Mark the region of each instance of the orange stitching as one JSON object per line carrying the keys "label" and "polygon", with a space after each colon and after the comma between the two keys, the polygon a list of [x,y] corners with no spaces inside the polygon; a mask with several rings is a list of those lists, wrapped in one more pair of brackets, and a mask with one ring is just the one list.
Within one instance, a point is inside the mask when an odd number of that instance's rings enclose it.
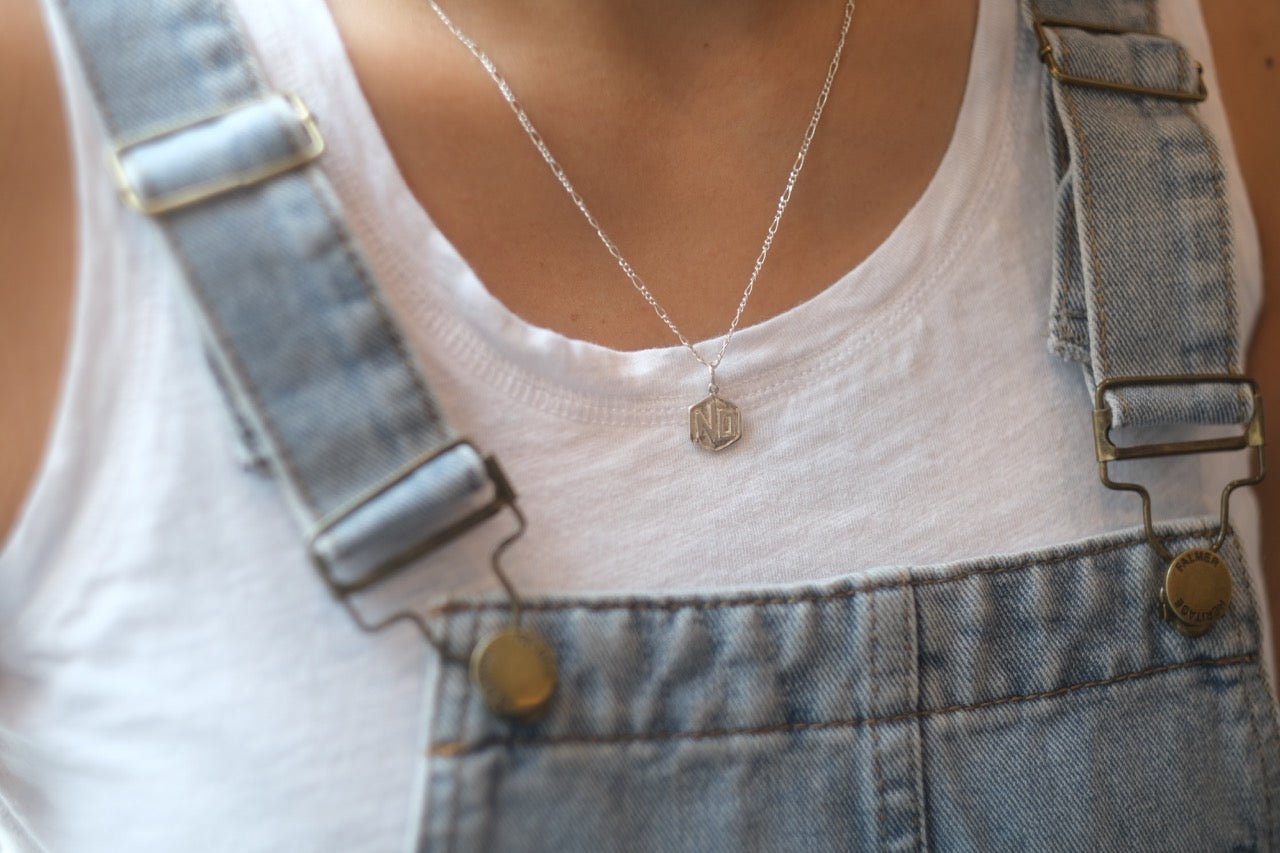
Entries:
{"label": "orange stitching", "polygon": [[[870,679],[870,702],[868,710],[873,714],[879,712],[878,701],[879,696],[878,647],[879,641],[876,622],[876,600],[874,595],[868,595],[866,602],[868,612],[870,649],[868,670]],[[877,793],[876,812],[876,826],[878,845],[884,848],[885,800],[885,793],[878,728],[872,728],[871,741],[873,777]]]}
{"label": "orange stitching", "polygon": [[454,741],[433,745],[428,753],[434,757],[466,757],[494,747],[545,747],[563,745],[614,745],[687,740],[691,741],[733,737],[834,730],[891,724],[952,713],[980,710],[1009,704],[1053,698],[1081,690],[1133,681],[1168,672],[1204,666],[1229,666],[1255,663],[1259,660],[1256,653],[1210,659],[1198,659],[1159,666],[1107,678],[1086,681],[1046,691],[1013,695],[961,705],[953,705],[931,710],[913,711],[880,717],[854,718],[825,721],[786,723],[755,727],[710,729],[685,732],[660,732],[605,735],[530,736],[489,736],[470,744]]}
{"label": "orange stitching", "polygon": [[[420,837],[430,837],[435,816],[434,811],[439,808],[435,775],[434,769],[429,766],[422,770],[424,781],[423,803],[419,814],[417,831]],[[452,676],[450,669],[444,665],[444,661],[438,661],[432,687],[431,710],[431,718],[427,728],[427,744],[434,743],[437,733],[446,690],[445,685]]]}
{"label": "orange stitching", "polygon": [[[919,712],[920,698],[920,674],[922,670],[918,599],[913,588],[903,613],[909,614],[911,631],[902,631],[904,649],[906,660],[911,660],[914,656],[914,666],[911,673],[914,680],[914,700],[915,710]],[[921,727],[917,725],[913,734],[915,763],[912,782],[916,797],[914,812],[915,849],[919,850],[927,848],[923,818],[925,799],[923,784],[924,772],[924,739]],[[913,650],[912,635],[915,639]]]}
{"label": "orange stitching", "polygon": [[[457,831],[460,811],[460,791],[464,786],[460,784],[454,784],[450,796],[449,814],[446,825],[447,851],[452,851],[458,835]],[[464,731],[468,725],[474,691],[468,690],[464,695],[459,721],[459,725]],[[478,615],[473,618],[470,628],[470,640],[469,647],[474,647],[479,633],[480,619]]]}

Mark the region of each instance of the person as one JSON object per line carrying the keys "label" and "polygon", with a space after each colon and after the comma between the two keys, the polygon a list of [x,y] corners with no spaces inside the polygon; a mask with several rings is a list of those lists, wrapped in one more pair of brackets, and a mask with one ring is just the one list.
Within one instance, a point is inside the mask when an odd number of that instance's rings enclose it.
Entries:
{"label": "person", "polygon": [[[1259,534],[1277,529],[1277,507],[1237,493],[1225,555],[1235,586],[1228,615],[1203,638],[1185,637],[1158,616],[1137,499],[1098,484],[1090,403],[1076,367],[1044,353],[1055,238],[1037,42],[1013,2],[857,5],[824,111],[773,244],[760,247],[827,71],[842,3],[443,3],[453,24],[493,58],[590,211],[674,325],[664,324],[553,174],[491,79],[426,2],[231,2],[272,88],[299,93],[325,137],[322,169],[400,328],[452,423],[496,453],[518,492],[529,529],[502,557],[531,623],[555,649],[560,681],[545,720],[510,724],[487,712],[465,673],[404,625],[367,635],[317,582],[275,481],[237,440],[162,226],[119,203],[103,154],[109,143],[62,5],[19,0],[7,16],[0,83],[0,260],[5,440],[0,448],[0,514],[9,532],[0,561],[0,803],[13,846],[54,850],[287,849],[502,848],[1049,848],[1062,844],[1211,847],[1276,845],[1280,784]],[[1256,44],[1280,39],[1280,17],[1266,5],[1163,0],[1159,26],[1204,64],[1209,96],[1196,110],[1221,149],[1235,239],[1237,321],[1247,341],[1263,299],[1259,246],[1240,171],[1247,171],[1267,253],[1280,241],[1268,143],[1279,119]],[[466,649],[505,618],[489,556],[511,527],[505,516],[459,538],[359,603],[370,614],[420,604],[451,648]],[[1197,542],[1222,488],[1250,464],[1240,453],[1145,463],[1164,535]],[[686,442],[687,409],[704,395],[708,374],[674,332],[710,361],[742,302],[747,306],[710,384],[741,409],[741,437],[714,454]],[[1276,387],[1275,335],[1259,335],[1250,368],[1266,392]],[[749,300],[742,294],[755,260],[768,253]]]}

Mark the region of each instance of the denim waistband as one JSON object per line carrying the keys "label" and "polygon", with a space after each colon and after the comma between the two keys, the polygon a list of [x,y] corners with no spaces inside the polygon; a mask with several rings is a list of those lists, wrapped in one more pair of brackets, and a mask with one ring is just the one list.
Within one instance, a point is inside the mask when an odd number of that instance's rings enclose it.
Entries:
{"label": "denim waistband", "polygon": [[[886,567],[824,584],[662,597],[549,598],[526,601],[524,620],[554,646],[560,669],[559,687],[546,717],[533,723],[502,720],[489,713],[461,664],[443,662],[436,684],[429,750],[436,755],[458,755],[503,746],[696,739],[870,725],[1042,699],[1190,667],[1259,666],[1259,622],[1240,546],[1231,536],[1222,550],[1234,584],[1229,612],[1206,636],[1186,638],[1161,618],[1158,597],[1165,567],[1137,529],[1034,552],[926,567]],[[433,612],[450,647],[463,659],[476,640],[510,620],[505,603],[485,600],[450,602]],[[1191,547],[1213,526],[1209,522],[1165,527],[1172,548]]]}

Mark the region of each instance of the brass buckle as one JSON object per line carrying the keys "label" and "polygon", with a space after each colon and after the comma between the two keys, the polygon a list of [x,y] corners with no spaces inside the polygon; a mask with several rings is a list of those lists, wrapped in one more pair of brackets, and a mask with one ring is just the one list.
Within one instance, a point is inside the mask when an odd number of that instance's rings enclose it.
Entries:
{"label": "brass buckle", "polygon": [[344,583],[334,577],[331,564],[316,550],[316,542],[337,525],[357,511],[442,455],[461,446],[466,446],[479,453],[471,442],[461,438],[414,460],[386,480],[322,519],[306,538],[307,551],[326,584],[336,596],[345,597],[378,583],[417,559],[439,548],[483,523],[509,506],[515,512],[523,530],[524,521],[515,505],[516,495],[497,460],[491,456],[483,457],[486,471],[494,487],[494,496],[490,501],[412,547],[385,560],[356,582]]}
{"label": "brass buckle", "polygon": [[[490,501],[415,546],[386,560],[355,583],[341,583],[333,576],[332,567],[315,549],[316,540],[345,518],[444,453],[463,445],[477,450],[468,440],[457,440],[415,460],[393,476],[322,520],[307,540],[308,551],[327,587],[360,629],[371,634],[400,622],[412,624],[445,661],[469,666],[471,677],[491,711],[502,717],[523,720],[535,719],[544,714],[559,684],[555,650],[536,631],[522,626],[523,600],[502,567],[501,557],[524,533],[528,524],[517,504],[514,491],[494,456],[482,457],[495,492]],[[395,610],[374,623],[365,619],[351,599],[353,594],[372,585],[490,519],[507,507],[516,517],[517,528],[498,543],[490,557],[490,570],[504,589],[511,609],[509,626],[486,634],[465,657],[449,647],[429,626],[421,613],[410,607]]]}
{"label": "brass buckle", "polygon": [[1093,33],[1112,34],[1134,34],[1160,36],[1159,34],[1133,30],[1127,30],[1058,18],[1044,17],[1033,20],[1033,27],[1040,46],[1040,56],[1052,77],[1061,83],[1105,90],[1190,102],[1200,102],[1207,98],[1207,90],[1203,78],[1203,66],[1197,61],[1198,92],[1188,93],[1176,90],[1151,88],[1074,75],[1064,71],[1058,61],[1046,32],[1050,28],[1071,28]]}
{"label": "brass buckle", "polygon": [[[299,96],[293,93],[285,93],[286,97],[309,137],[306,147],[296,153],[261,165],[255,168],[184,189],[153,199],[143,198],[131,184],[123,168],[122,158],[129,150],[179,132],[211,122],[258,102],[246,103],[118,145],[111,153],[110,163],[121,197],[129,206],[142,213],[149,215],[165,213],[197,203],[237,189],[256,184],[311,162],[320,156],[325,149],[325,143],[313,115]],[[279,95],[273,94],[261,99],[265,102]]]}
{"label": "brass buckle", "polygon": [[[1234,374],[1182,374],[1157,376],[1136,376],[1109,378],[1098,385],[1095,394],[1094,427],[1096,455],[1101,481],[1108,489],[1137,492],[1143,501],[1144,528],[1148,539],[1157,552],[1167,561],[1174,558],[1155,535],[1151,515],[1151,499],[1148,490],[1140,484],[1114,481],[1109,477],[1108,464],[1113,461],[1238,450],[1254,448],[1257,461],[1257,475],[1231,481],[1225,486],[1221,496],[1219,526],[1210,550],[1216,552],[1224,543],[1229,527],[1229,499],[1234,489],[1259,483],[1265,477],[1263,408],[1257,382],[1253,378]],[[1253,414],[1244,432],[1237,436],[1119,447],[1110,439],[1111,413],[1105,401],[1106,392],[1120,387],[1198,384],[1203,383],[1241,384],[1249,386],[1253,399]]]}

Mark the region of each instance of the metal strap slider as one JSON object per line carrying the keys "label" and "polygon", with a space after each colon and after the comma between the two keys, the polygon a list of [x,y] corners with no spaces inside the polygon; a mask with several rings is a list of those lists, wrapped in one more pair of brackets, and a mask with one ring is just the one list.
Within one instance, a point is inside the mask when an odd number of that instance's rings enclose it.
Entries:
{"label": "metal strap slider", "polygon": [[1190,102],[1198,102],[1207,99],[1207,89],[1203,80],[1203,67],[1199,62],[1195,63],[1198,78],[1196,91],[1190,92],[1173,89],[1147,87],[1073,74],[1063,68],[1046,31],[1056,28],[1069,28],[1091,33],[1121,35],[1132,34],[1160,37],[1160,34],[1121,29],[1065,19],[1048,17],[1037,17],[1033,22],[1033,27],[1040,46],[1040,56],[1052,77],[1060,83],[1112,91]]}
{"label": "metal strap slider", "polygon": [[[1232,585],[1230,569],[1219,553],[1229,531],[1229,503],[1232,492],[1239,487],[1257,484],[1265,477],[1263,408],[1256,381],[1251,378],[1232,374],[1183,375],[1118,377],[1103,381],[1096,389],[1094,419],[1095,447],[1101,481],[1107,488],[1138,493],[1142,498],[1145,534],[1151,546],[1168,565],[1159,596],[1160,612],[1183,636],[1198,637],[1209,631],[1228,610]],[[1144,486],[1135,483],[1114,481],[1109,477],[1108,464],[1114,461],[1247,449],[1252,448],[1256,456],[1256,474],[1228,482],[1221,493],[1218,529],[1209,547],[1192,547],[1174,556],[1155,534],[1152,523],[1150,494]],[[1252,414],[1243,434],[1224,437],[1119,447],[1110,438],[1112,415],[1106,400],[1107,392],[1123,386],[1165,386],[1215,383],[1247,385],[1252,396]]]}
{"label": "metal strap slider", "polygon": [[[346,596],[371,586],[487,521],[505,508],[515,509],[516,494],[494,456],[482,456],[468,440],[460,439],[448,443],[415,460],[363,494],[319,521],[307,537],[308,552],[328,587],[338,596]],[[479,460],[487,483],[476,483],[471,460]],[[429,508],[429,517],[418,517],[409,509],[416,505]],[[396,522],[393,515],[376,507],[380,502],[394,507],[393,513],[405,516]],[[432,483],[419,483],[419,478],[436,473]],[[356,522],[356,517],[363,512],[375,520]],[[392,491],[399,491],[410,497],[390,498]],[[344,558],[333,552],[344,547],[349,551]],[[344,537],[336,535],[346,527],[353,531]]]}
{"label": "metal strap slider", "polygon": [[[528,524],[516,501],[515,493],[494,456],[481,457],[472,443],[460,438],[430,452],[319,522],[308,539],[308,551],[327,587],[361,629],[372,634],[398,622],[411,623],[447,662],[469,662],[471,676],[489,708],[497,715],[515,719],[534,719],[545,712],[557,688],[558,677],[555,651],[537,632],[522,625],[523,601],[500,563],[503,555],[524,533]],[[396,610],[376,622],[368,622],[351,600],[352,595],[371,586],[492,518],[504,509],[512,511],[518,527],[495,546],[490,559],[490,570],[504,589],[511,609],[510,625],[485,636],[464,659],[431,629],[424,617],[411,607]],[[354,576],[341,576],[328,539],[357,515],[386,499],[393,490],[425,491],[412,481],[430,469],[435,470],[434,485],[426,488],[435,518],[407,514],[408,528],[382,513],[381,524],[356,524],[361,529],[347,543],[355,546],[359,570]],[[480,460],[487,488],[478,490],[471,462]],[[377,556],[360,558],[360,550]]]}
{"label": "metal strap slider", "polygon": [[115,146],[109,161],[121,196],[130,207],[149,215],[171,212],[267,180],[317,159],[325,150],[325,142],[309,109],[296,94],[274,94],[175,126],[164,128]]}
{"label": "metal strap slider", "polygon": [[[1225,540],[1229,524],[1229,499],[1232,492],[1239,487],[1257,484],[1265,476],[1263,406],[1257,383],[1253,378],[1234,374],[1183,374],[1175,375],[1115,377],[1098,384],[1095,394],[1094,427],[1096,456],[1101,480],[1107,488],[1136,492],[1142,497],[1145,529],[1152,546],[1166,559],[1173,559],[1154,534],[1151,516],[1151,499],[1146,488],[1138,484],[1113,481],[1109,476],[1108,465],[1113,461],[1238,450],[1253,448],[1256,455],[1257,473],[1252,476],[1232,481],[1226,485],[1221,495],[1219,528],[1212,547],[1215,552]],[[1119,447],[1110,438],[1111,412],[1106,402],[1107,392],[1126,386],[1163,386],[1192,384],[1236,384],[1248,386],[1252,397],[1252,414],[1243,434],[1224,437]]]}

